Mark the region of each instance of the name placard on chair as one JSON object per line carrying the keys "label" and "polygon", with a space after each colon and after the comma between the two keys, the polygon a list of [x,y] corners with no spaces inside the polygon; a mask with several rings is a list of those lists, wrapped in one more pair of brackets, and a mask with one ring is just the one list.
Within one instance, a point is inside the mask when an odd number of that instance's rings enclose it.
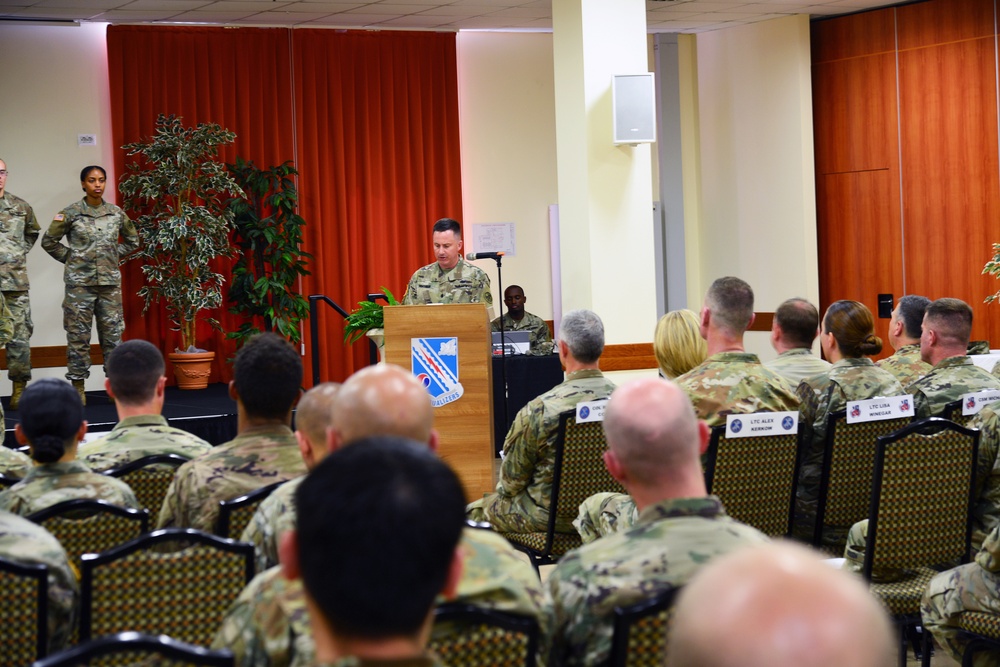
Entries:
{"label": "name placard on chair", "polygon": [[908,418],[913,417],[913,395],[902,395],[890,397],[878,397],[870,399],[855,401],[848,401],[846,407],[846,420],[848,424],[900,418]]}
{"label": "name placard on chair", "polygon": [[799,413],[795,411],[787,411],[783,412],[763,412],[744,414],[727,415],[726,439],[792,434],[798,433],[798,419]]}
{"label": "name placard on chair", "polygon": [[576,423],[597,422],[603,422],[605,409],[609,399],[599,399],[599,400],[579,402],[576,406]]}
{"label": "name placard on chair", "polygon": [[981,411],[983,407],[995,402],[1000,401],[1000,390],[986,390],[982,391],[966,393],[962,395],[962,416],[971,416],[976,414]]}

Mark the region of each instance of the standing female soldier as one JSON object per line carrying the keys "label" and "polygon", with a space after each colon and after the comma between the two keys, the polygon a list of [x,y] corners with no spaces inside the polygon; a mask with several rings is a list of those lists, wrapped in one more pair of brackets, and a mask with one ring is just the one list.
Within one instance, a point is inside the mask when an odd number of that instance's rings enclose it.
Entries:
{"label": "standing female soldier", "polygon": [[[92,324],[96,316],[99,341],[105,360],[121,340],[124,329],[119,265],[122,258],[139,247],[138,236],[134,225],[121,208],[102,199],[106,183],[106,172],[101,166],[88,166],[81,171],[81,184],[86,197],[67,207],[56,215],[42,240],[42,248],[65,266],[64,277],[66,289],[63,305],[65,330],[67,335],[67,376],[85,403],[84,382],[90,373],[90,347]],[[60,241],[65,235],[69,247]]]}

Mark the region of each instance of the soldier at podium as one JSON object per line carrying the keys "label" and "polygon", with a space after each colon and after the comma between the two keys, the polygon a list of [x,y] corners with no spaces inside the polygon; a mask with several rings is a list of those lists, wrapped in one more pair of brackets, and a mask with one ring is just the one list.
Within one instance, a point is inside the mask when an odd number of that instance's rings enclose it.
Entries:
{"label": "soldier at podium", "polygon": [[461,227],[457,221],[443,217],[434,224],[432,238],[436,261],[417,270],[409,281],[402,303],[408,305],[467,303],[485,303],[492,317],[493,311],[493,300],[490,289],[490,281],[486,272],[462,259],[461,252],[463,246]]}

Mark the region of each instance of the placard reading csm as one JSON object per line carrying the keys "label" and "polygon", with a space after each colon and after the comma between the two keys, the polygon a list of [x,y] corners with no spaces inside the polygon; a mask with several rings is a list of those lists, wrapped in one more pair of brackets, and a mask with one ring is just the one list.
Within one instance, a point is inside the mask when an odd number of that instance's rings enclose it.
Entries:
{"label": "placard reading csm", "polygon": [[476,223],[472,225],[472,245],[475,252],[503,252],[506,258],[516,256],[515,222],[505,223]]}

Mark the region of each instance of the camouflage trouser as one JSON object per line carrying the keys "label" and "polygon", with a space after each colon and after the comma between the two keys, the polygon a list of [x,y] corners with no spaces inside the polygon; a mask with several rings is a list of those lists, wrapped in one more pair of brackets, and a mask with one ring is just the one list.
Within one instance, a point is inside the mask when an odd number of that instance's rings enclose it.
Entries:
{"label": "camouflage trouser", "polygon": [[[1000,577],[975,563],[969,563],[939,574],[932,579],[924,594],[921,605],[923,624],[942,648],[961,664],[966,642],[958,638],[958,630],[954,625],[956,616],[965,611],[978,611],[1000,614]],[[994,666],[1000,663],[1000,652],[986,652],[976,653],[974,663],[976,667]]]}
{"label": "camouflage trouser", "polygon": [[3,291],[3,298],[13,318],[13,339],[6,344],[6,349],[9,380],[16,382],[28,382],[31,378],[30,341],[33,330],[33,323],[31,317],[29,295],[28,291]]}
{"label": "camouflage trouser", "polygon": [[120,342],[124,329],[121,289],[119,285],[88,286],[84,287],[67,285],[65,297],[63,302],[64,326],[67,336],[67,377],[70,381],[86,379],[89,375],[91,334],[94,319],[96,318],[99,341],[105,360]]}
{"label": "camouflage trouser", "polygon": [[[489,522],[496,531],[518,533],[543,532],[547,530],[548,522],[548,511],[537,506],[527,493],[514,496],[503,496],[494,493],[467,505],[467,517],[473,521]],[[573,533],[574,529],[572,523],[557,521],[556,532]]]}
{"label": "camouflage trouser", "polygon": [[633,526],[638,517],[638,511],[634,501],[629,495],[610,492],[602,492],[589,497],[580,505],[578,517],[573,522],[584,544],[591,542],[606,535],[627,530]]}

